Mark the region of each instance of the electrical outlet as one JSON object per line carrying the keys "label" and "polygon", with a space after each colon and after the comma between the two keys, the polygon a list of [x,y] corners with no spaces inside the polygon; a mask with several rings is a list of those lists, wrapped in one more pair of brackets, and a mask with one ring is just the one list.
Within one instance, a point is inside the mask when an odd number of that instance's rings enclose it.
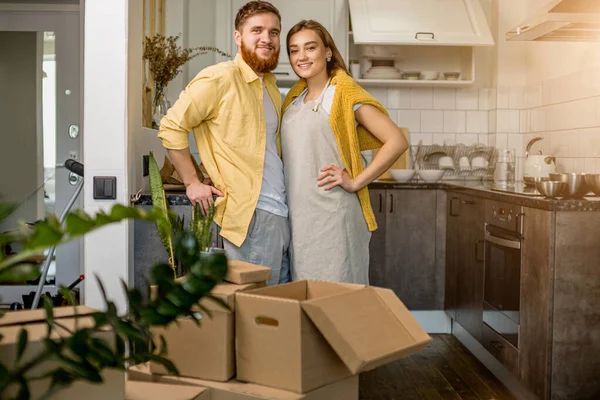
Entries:
{"label": "electrical outlet", "polygon": [[78,151],[70,151],[69,154],[69,158],[77,161],[78,159]]}

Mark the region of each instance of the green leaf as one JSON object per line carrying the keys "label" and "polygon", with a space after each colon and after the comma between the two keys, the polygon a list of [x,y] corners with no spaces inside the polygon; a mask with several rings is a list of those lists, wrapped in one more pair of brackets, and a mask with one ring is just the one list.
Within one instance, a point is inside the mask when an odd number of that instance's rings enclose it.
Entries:
{"label": "green leaf", "polygon": [[169,284],[174,281],[174,276],[173,271],[168,264],[159,264],[152,268],[151,274],[152,284],[171,286]]}
{"label": "green leaf", "polygon": [[169,360],[168,359],[158,355],[153,354],[149,354],[147,357],[149,361],[152,361],[161,365],[165,367],[167,370],[169,374],[179,376],[179,373],[175,365]]}
{"label": "green leaf", "polygon": [[116,331],[123,336],[132,339],[136,339],[142,341],[146,339],[144,335],[140,330],[136,328],[129,322],[119,320],[116,326]]}
{"label": "green leaf", "polygon": [[72,292],[66,287],[62,286],[59,288],[59,292],[63,297],[68,305],[74,306],[76,303],[75,297],[74,297]]}
{"label": "green leaf", "polygon": [[51,303],[51,299],[43,295],[42,299],[43,303],[43,306],[46,311],[46,322],[48,327],[48,331],[47,335],[48,337],[50,336],[50,332],[54,329],[54,325],[53,304]]}
{"label": "green leaf", "polygon": [[27,345],[28,339],[28,332],[26,329],[22,328],[19,334],[17,350],[17,354],[16,361],[20,361],[21,357],[22,357]]}
{"label": "green leaf", "polygon": [[118,363],[117,357],[116,357],[111,348],[105,341],[97,338],[91,338],[89,344],[90,342],[90,348],[92,351],[91,355],[99,361],[104,365],[110,367],[116,367]]}
{"label": "green leaf", "polygon": [[175,317],[181,314],[182,310],[180,309],[167,299],[160,299],[162,300],[158,302],[157,308],[157,312],[163,315],[171,317]]}
{"label": "green leaf", "polygon": [[17,382],[19,386],[19,391],[18,391],[16,399],[19,400],[29,400],[31,395],[30,392],[28,383],[25,377],[23,376],[19,376]]}
{"label": "green leaf", "polygon": [[83,235],[93,230],[97,225],[95,220],[87,214],[81,210],[76,211],[68,214],[65,219],[66,231],[69,236],[76,236]]}
{"label": "green leaf", "polygon": [[174,259],[172,236],[172,229],[171,222],[168,211],[168,207],[159,168],[152,152],[149,153],[149,181],[152,200],[152,205],[153,209],[158,210],[162,213],[163,218],[157,220],[156,224],[161,240],[170,259]]}
{"label": "green leaf", "polygon": [[31,264],[17,264],[0,270],[0,281],[7,282],[17,282],[31,280],[35,279],[40,276],[40,270],[39,266]]}
{"label": "green leaf", "polygon": [[46,219],[35,223],[33,235],[25,245],[24,249],[45,248],[53,246],[60,242],[64,234],[58,218],[53,214],[49,214]]}

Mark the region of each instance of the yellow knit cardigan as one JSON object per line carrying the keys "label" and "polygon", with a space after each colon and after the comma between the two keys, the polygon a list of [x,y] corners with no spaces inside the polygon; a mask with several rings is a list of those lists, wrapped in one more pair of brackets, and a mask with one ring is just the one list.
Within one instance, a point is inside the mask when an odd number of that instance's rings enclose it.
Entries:
{"label": "yellow knit cardigan", "polygon": [[[375,98],[355,82],[355,80],[342,70],[338,69],[332,73],[331,84],[336,86],[330,117],[330,122],[344,166],[351,178],[356,178],[364,169],[360,151],[380,148],[383,144],[362,125],[356,126],[356,121],[354,115],[354,105],[358,104],[374,106],[387,116],[388,112]],[[361,189],[357,193],[366,222],[370,231],[377,230],[377,225],[370,201],[368,189],[366,186]],[[300,79],[289,91],[285,99],[283,107],[284,111],[291,102],[300,95],[307,86],[305,79]]]}

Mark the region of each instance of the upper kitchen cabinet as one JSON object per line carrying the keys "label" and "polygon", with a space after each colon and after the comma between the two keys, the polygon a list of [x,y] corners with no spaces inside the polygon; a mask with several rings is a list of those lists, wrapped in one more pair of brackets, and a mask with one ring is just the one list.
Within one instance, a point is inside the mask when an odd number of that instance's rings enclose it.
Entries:
{"label": "upper kitchen cabinet", "polygon": [[[472,85],[475,81],[475,63],[476,59],[474,47],[495,45],[485,13],[480,0],[349,0],[349,9],[352,27],[349,36],[349,59],[357,61],[360,65],[360,76],[354,76],[362,86],[443,86],[458,87]],[[490,7],[491,3],[483,1]]]}
{"label": "upper kitchen cabinet", "polygon": [[[286,45],[286,36],[291,27],[301,20],[313,19],[323,24],[333,37],[338,48],[342,55],[347,54],[348,40],[348,13],[346,0],[269,0],[273,5],[279,9],[282,21],[281,40],[281,52],[278,66],[274,72],[277,76],[278,82],[285,81],[295,81],[299,79],[293,71],[289,61]],[[250,0],[218,0],[217,5],[217,21],[224,21],[217,28],[217,45],[234,56],[238,51],[232,34],[235,29],[234,22],[238,9]]]}
{"label": "upper kitchen cabinet", "polygon": [[349,0],[354,40],[355,44],[433,45],[440,46],[470,46],[493,45],[494,41],[487,23],[486,17],[479,0]]}

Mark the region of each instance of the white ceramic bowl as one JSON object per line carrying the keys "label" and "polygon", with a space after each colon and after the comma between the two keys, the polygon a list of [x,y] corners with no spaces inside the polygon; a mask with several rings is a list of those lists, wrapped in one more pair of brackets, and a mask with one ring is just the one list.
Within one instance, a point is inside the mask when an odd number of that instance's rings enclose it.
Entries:
{"label": "white ceramic bowl", "polygon": [[391,168],[390,173],[395,180],[399,182],[407,182],[413,178],[415,174],[416,171],[411,169],[392,169]]}
{"label": "white ceramic bowl", "polygon": [[437,80],[439,76],[439,71],[421,71],[421,78],[424,80]]}
{"label": "white ceramic bowl", "polygon": [[419,175],[424,181],[429,182],[436,182],[440,180],[443,176],[445,172],[445,170],[419,170],[418,173]]}

